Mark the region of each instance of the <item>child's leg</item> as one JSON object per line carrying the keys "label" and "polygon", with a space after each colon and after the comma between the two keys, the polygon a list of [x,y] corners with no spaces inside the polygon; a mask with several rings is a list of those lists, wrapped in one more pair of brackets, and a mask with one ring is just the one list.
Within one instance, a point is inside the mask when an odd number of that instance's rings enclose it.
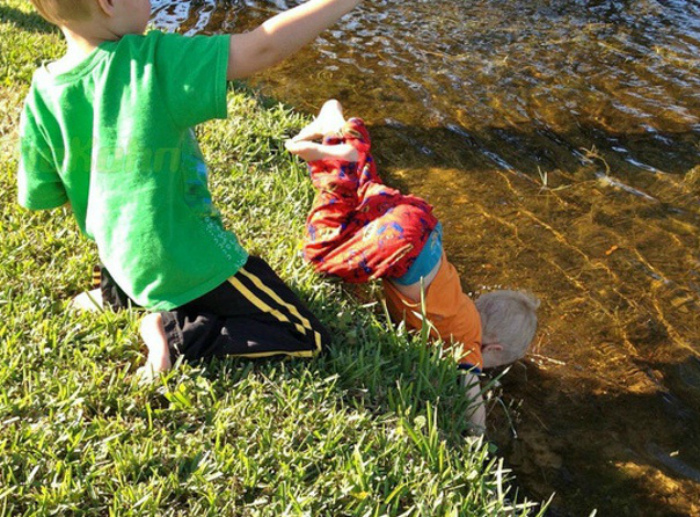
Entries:
{"label": "child's leg", "polygon": [[283,355],[298,357],[313,357],[322,351],[330,341],[329,334],[320,322],[261,258],[251,256],[246,264],[238,273],[209,293],[173,311],[163,314],[164,335],[173,360],[180,354],[188,361],[230,356],[256,358]]}
{"label": "child's leg", "polygon": [[313,206],[307,217],[305,228],[304,255],[307,260],[314,264],[318,264],[324,262],[327,256],[355,234],[361,228],[362,222],[357,217],[356,209],[359,201],[357,194],[358,179],[353,170],[344,166],[339,166],[337,170],[324,172],[312,171],[312,181],[318,190]]}
{"label": "child's leg", "polygon": [[[356,151],[356,145],[345,145],[343,135],[331,139],[326,138],[326,143],[318,148],[332,149],[336,147],[349,147],[354,153],[354,161],[330,158],[311,162],[309,166],[312,183],[318,190],[314,204],[307,218],[304,251],[305,258],[314,264],[324,263],[327,255],[334,252],[337,248],[350,239],[368,222],[367,213],[356,210],[361,200],[358,194],[360,179],[358,175],[362,166],[370,158],[368,146],[364,146],[362,154]],[[331,103],[327,116],[330,121],[337,117],[338,113]],[[324,120],[322,111],[318,120]]]}
{"label": "child's leg", "polygon": [[89,311],[100,311],[106,309],[110,309],[114,312],[131,307],[138,307],[138,304],[129,298],[127,294],[118,286],[106,268],[100,264],[93,267],[93,289],[82,293],[73,298],[68,306],[73,309]]}
{"label": "child's leg", "polygon": [[[140,307],[137,303],[129,298],[129,297],[119,286],[106,268],[102,264],[99,268],[99,285],[104,306],[109,308],[114,311],[125,309],[132,307]],[[97,280],[94,276],[93,281]]]}
{"label": "child's leg", "polygon": [[402,276],[419,254],[437,222],[429,205],[420,198],[405,195],[382,184],[376,173],[375,166],[370,153],[370,137],[361,119],[352,119],[344,126],[340,140],[358,149],[359,162],[346,163],[329,160],[310,164],[313,185],[319,189],[319,193],[307,220],[307,229],[304,247],[305,258],[311,262],[318,271],[338,276],[349,282],[361,282],[385,276]]}
{"label": "child's leg", "polygon": [[[314,205],[307,218],[305,243],[304,250],[306,259],[315,264],[323,262],[326,256],[359,230],[367,221],[365,214],[355,212],[359,200],[357,190],[361,180],[358,174],[368,161],[374,167],[369,151],[369,138],[363,123],[357,119],[353,119],[354,124],[346,124],[340,103],[335,100],[330,100],[325,103],[315,120],[301,131],[297,136],[287,143],[287,150],[309,161],[312,184],[319,190]],[[314,144],[307,141],[324,137],[324,145]],[[334,152],[339,148],[343,148],[343,152]]]}

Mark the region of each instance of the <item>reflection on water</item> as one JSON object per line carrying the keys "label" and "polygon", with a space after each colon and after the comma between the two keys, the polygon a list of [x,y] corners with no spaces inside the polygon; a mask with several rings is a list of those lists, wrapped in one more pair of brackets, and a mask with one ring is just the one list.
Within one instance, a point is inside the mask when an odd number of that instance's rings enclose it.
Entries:
{"label": "reflection on water", "polygon": [[[339,98],[351,114],[363,115],[372,128],[379,162],[391,182],[431,200],[444,222],[447,248],[472,291],[500,285],[531,289],[543,299],[540,333],[531,358],[513,368],[505,380],[503,398],[511,407],[510,420],[496,407],[490,419],[499,426],[492,434],[530,496],[545,498],[556,489],[554,515],[583,515],[598,507],[600,515],[691,515],[700,513],[700,93],[700,2],[696,0],[474,0],[377,0],[365,4],[306,50],[256,81],[266,92],[312,113],[329,97]],[[284,1],[162,1],[153,1],[156,25],[194,33],[248,30],[273,13],[296,3]]]}

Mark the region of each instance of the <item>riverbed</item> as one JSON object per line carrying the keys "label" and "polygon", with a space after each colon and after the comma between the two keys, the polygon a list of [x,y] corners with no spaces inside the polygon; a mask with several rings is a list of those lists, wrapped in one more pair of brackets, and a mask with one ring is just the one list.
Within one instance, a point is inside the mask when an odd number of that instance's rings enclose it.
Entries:
{"label": "riverbed", "polygon": [[[369,125],[379,166],[387,182],[430,200],[444,225],[446,249],[472,294],[501,287],[528,289],[541,299],[539,332],[529,358],[511,367],[498,393],[503,403],[492,404],[490,436],[516,474],[520,487],[532,499],[546,499],[555,491],[552,515],[587,515],[596,508],[599,515],[692,515],[700,513],[700,0],[540,0],[536,1],[378,0],[365,3],[297,56],[252,81],[263,91],[312,115],[331,96],[342,101],[348,115],[362,116]],[[191,34],[242,32],[297,2],[277,1],[153,0],[155,26]]]}

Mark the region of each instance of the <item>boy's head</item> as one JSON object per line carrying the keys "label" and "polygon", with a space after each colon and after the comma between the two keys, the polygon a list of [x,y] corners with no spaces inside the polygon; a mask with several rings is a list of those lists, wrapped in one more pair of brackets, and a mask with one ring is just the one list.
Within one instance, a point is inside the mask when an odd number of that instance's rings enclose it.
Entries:
{"label": "boy's head", "polygon": [[535,334],[537,323],[536,311],[540,302],[533,296],[521,291],[500,290],[487,293],[479,297],[475,303],[481,319],[482,329],[482,355],[485,368],[489,368],[513,363],[524,356]]}
{"label": "boy's head", "polygon": [[38,12],[48,21],[62,28],[70,28],[74,30],[88,29],[91,37],[100,36],[104,33],[96,31],[98,21],[103,29],[107,29],[109,34],[119,37],[131,33],[143,33],[150,17],[151,9],[150,0],[31,0]]}
{"label": "boy's head", "polygon": [[64,25],[68,22],[73,21],[77,21],[89,19],[92,13],[92,4],[94,4],[94,0],[31,0],[40,15],[50,22],[57,25]]}

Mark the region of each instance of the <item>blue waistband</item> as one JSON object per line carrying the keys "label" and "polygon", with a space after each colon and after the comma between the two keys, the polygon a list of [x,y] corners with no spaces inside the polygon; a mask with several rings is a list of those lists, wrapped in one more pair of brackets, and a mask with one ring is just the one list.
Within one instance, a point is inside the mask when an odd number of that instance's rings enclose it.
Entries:
{"label": "blue waistband", "polygon": [[442,226],[439,222],[431,233],[423,248],[418,256],[407,272],[401,277],[392,279],[392,281],[400,285],[409,285],[414,284],[420,281],[421,277],[426,277],[439,262],[442,255]]}

